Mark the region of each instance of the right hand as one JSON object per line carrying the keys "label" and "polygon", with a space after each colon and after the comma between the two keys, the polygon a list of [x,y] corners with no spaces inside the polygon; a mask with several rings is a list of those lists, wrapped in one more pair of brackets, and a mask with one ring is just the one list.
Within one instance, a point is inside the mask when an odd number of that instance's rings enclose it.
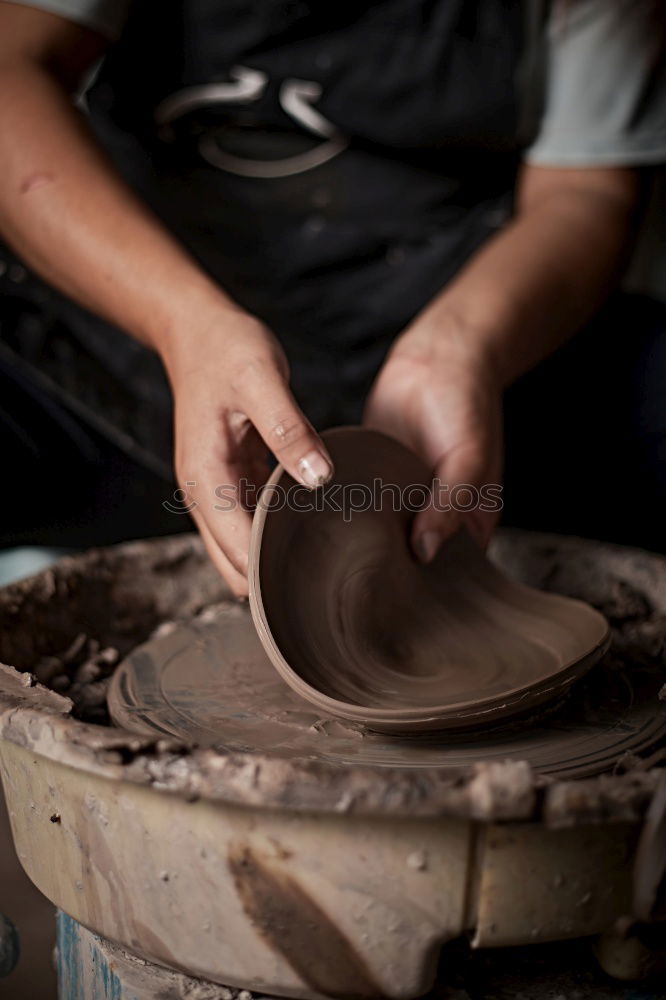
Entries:
{"label": "right hand", "polygon": [[[160,349],[172,386],[175,409],[175,463],[177,479],[211,558],[237,597],[246,597],[251,517],[245,501],[255,499],[269,474],[268,456],[271,451],[291,475],[302,485],[313,488],[329,480],[334,469],[326,449],[289,391],[287,361],[277,340],[261,322],[244,312],[225,309],[173,339]],[[244,498],[238,488],[242,480],[250,486]]]}

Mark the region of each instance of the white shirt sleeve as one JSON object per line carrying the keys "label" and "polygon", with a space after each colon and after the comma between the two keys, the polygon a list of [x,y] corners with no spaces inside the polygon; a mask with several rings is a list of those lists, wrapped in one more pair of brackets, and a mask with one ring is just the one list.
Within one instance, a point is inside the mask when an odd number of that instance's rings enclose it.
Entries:
{"label": "white shirt sleeve", "polygon": [[636,166],[666,162],[666,3],[662,0],[569,0],[555,5],[548,24],[545,108],[536,139],[526,153],[527,162],[547,166]]}
{"label": "white shirt sleeve", "polygon": [[126,20],[131,0],[12,0],[13,3],[17,3],[46,11],[95,30],[111,40],[115,40],[120,34]]}

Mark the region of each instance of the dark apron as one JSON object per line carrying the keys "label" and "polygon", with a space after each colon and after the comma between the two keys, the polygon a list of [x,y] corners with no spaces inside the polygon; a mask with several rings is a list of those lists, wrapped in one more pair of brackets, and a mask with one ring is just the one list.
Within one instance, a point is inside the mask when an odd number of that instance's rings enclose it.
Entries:
{"label": "dark apron", "polygon": [[[293,0],[177,0],[135,0],[124,34],[109,53],[87,98],[93,125],[125,176],[221,286],[237,301],[268,324],[286,348],[296,395],[317,427],[358,420],[365,395],[393,339],[510,214],[519,155],[529,137],[521,127],[518,72],[525,44],[523,3],[511,0],[394,0],[317,4]],[[70,344],[32,358],[100,421],[129,435],[138,453],[169,463],[170,400],[157,360],[122,334],[44,291],[58,318],[58,336]],[[28,356],[21,334],[15,338],[17,351]]]}

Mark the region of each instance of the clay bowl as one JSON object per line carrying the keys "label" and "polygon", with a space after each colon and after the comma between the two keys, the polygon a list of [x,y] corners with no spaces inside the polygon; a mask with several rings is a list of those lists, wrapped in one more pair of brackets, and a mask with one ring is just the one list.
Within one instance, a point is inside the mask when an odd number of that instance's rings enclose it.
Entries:
{"label": "clay bowl", "polygon": [[[444,545],[433,562],[425,567],[414,558],[409,547],[409,524],[430,480],[429,470],[415,454],[388,436],[360,428],[340,428],[323,435],[336,468],[334,482],[313,494],[298,485],[280,465],[273,471],[254,517],[250,555],[249,588],[251,613],[261,641],[273,665],[291,688],[325,714],[366,724],[369,728],[390,733],[465,729],[497,723],[557,697],[596,662],[608,646],[609,632],[605,618],[583,602],[536,590],[508,579],[490,562],[463,529]],[[384,488],[382,503],[364,503],[377,481]]]}

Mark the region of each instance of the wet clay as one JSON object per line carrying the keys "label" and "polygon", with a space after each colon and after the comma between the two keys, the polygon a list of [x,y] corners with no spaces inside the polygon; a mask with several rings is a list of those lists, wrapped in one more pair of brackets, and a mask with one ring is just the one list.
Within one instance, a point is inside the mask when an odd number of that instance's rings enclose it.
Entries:
{"label": "wet clay", "polygon": [[[501,761],[491,756],[500,733],[488,732],[484,760],[474,760],[461,767],[445,766],[447,747],[422,738],[387,738],[307,710],[315,726],[293,716],[283,719],[281,746],[261,749],[266,720],[255,708],[256,688],[249,684],[253,702],[211,704],[206,691],[184,711],[170,704],[168,686],[146,693],[153,700],[130,704],[125,729],[103,724],[99,704],[86,690],[106,686],[108,678],[87,679],[86,659],[113,648],[124,660],[134,651],[161,658],[163,652],[153,646],[155,631],[181,645],[164,647],[164,657],[198,648],[180,627],[227,628],[215,616],[240,613],[196,535],[136,542],[66,558],[35,577],[0,589],[0,660],[28,674],[0,666],[0,738],[75,769],[97,774],[112,782],[158,789],[186,799],[293,811],[402,818],[452,816],[488,821],[539,821],[551,828],[641,821],[657,786],[666,747],[666,560],[654,554],[584,540],[501,530],[492,541],[491,556],[506,573],[532,586],[581,598],[602,609],[612,625],[611,650],[573,689],[557,711],[540,717],[539,731],[604,730],[617,747],[595,762],[593,754],[565,751],[547,775],[532,771],[519,744],[504,743]],[[396,766],[374,764],[402,751],[405,762]],[[333,741],[332,728],[352,733],[345,746]],[[55,686],[69,698],[43,687],[38,681]],[[473,743],[462,740],[450,748],[465,744],[473,759]],[[180,669],[188,671],[192,660],[182,659]],[[441,764],[429,765],[436,749]],[[128,660],[118,668],[121,677],[129,667]],[[61,830],[46,817],[51,831]],[[293,750],[301,738],[303,751]]]}
{"label": "wet clay", "polygon": [[261,647],[246,608],[229,600],[209,609],[187,623],[162,627],[154,638],[131,653],[113,675],[108,703],[115,724],[139,734],[174,737],[218,750],[276,755],[280,758],[316,760],[345,765],[435,769],[453,774],[472,763],[498,764],[508,760],[527,761],[537,773],[569,778],[598,774],[614,768],[619,759],[654,745],[666,734],[666,705],[656,699],[664,675],[661,666],[635,671],[628,663],[618,667],[610,655],[577,684],[566,699],[549,712],[478,731],[408,737],[376,733],[364,726],[320,714],[282,681]]}
{"label": "wet clay", "polygon": [[[602,615],[584,603],[557,595],[543,593],[506,578],[484,555],[463,529],[444,545],[433,562],[422,566],[409,548],[409,528],[415,506],[430,483],[429,469],[412,452],[383,434],[359,428],[341,428],[323,435],[335,466],[335,480],[314,500],[293,492],[294,480],[278,466],[254,518],[250,559],[250,606],[261,644],[283,680],[320,712],[389,733],[456,730],[495,724],[558,697],[600,657],[608,644],[608,626]],[[298,503],[283,500],[291,494]]]}

